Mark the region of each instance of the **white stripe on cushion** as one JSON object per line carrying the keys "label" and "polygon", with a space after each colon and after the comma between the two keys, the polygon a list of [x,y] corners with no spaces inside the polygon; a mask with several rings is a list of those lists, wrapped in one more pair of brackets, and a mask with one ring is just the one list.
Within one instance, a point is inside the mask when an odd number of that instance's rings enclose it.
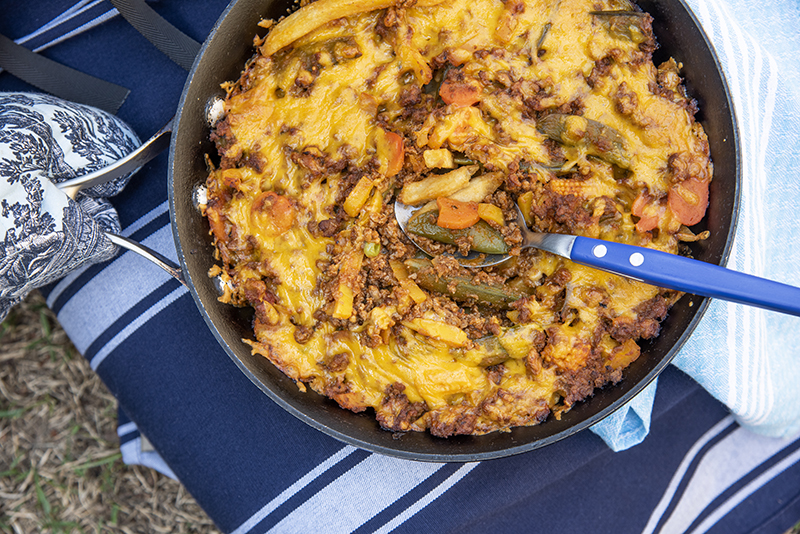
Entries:
{"label": "white stripe on cushion", "polygon": [[477,466],[479,462],[465,464],[452,474],[435,488],[400,514],[375,531],[374,534],[387,534],[399,526],[448,490],[462,479]]}
{"label": "white stripe on cushion", "polygon": [[346,534],[351,532],[412,490],[442,467],[443,463],[427,463],[404,460],[376,454],[372,454],[295,509],[269,531],[273,533],[288,532],[323,532],[327,534]]}
{"label": "white stripe on cushion", "polygon": [[[111,263],[73,296],[58,313],[58,319],[80,353],[85,353],[86,349],[110,326],[144,298],[171,278],[165,271],[136,254],[131,252],[125,252]],[[178,262],[170,225],[163,227],[144,240],[143,244]]]}
{"label": "white stripe on cushion", "polygon": [[243,534],[248,532],[281,505],[329,469],[351,454],[357,449],[348,445],[338,451],[291,485],[265,505],[257,512],[235,530],[231,534]]}

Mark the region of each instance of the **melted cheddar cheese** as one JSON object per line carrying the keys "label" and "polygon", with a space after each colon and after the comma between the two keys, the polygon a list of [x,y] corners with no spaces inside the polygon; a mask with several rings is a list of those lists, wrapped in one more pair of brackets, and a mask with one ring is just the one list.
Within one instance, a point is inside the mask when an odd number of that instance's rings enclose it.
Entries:
{"label": "melted cheddar cheese", "polygon": [[[223,268],[215,270],[232,289],[223,300],[255,309],[254,339],[244,341],[295,380],[355,411],[372,408],[381,426],[392,431],[427,430],[436,435],[479,434],[539,423],[552,413],[556,417],[606,383],[620,381],[623,369],[639,356],[638,340],[658,335],[659,323],[681,295],[572,263],[545,252],[520,249],[514,214],[517,204],[534,230],[581,234],[679,253],[679,241],[699,239],[688,228],[704,216],[712,170],[707,141],[679,80],[679,64],[671,60],[656,68],[650,56],[655,47],[648,16],[625,0],[422,0],[416,5],[386,1],[365,2],[361,8],[345,0],[317,0],[273,26],[237,82],[228,84],[225,114],[213,132],[220,158],[207,179],[209,194],[205,210]],[[491,227],[507,244],[513,259],[496,267],[467,271],[442,254],[426,260],[398,228],[391,209],[400,189],[461,169],[473,179],[500,177],[479,199]]]}

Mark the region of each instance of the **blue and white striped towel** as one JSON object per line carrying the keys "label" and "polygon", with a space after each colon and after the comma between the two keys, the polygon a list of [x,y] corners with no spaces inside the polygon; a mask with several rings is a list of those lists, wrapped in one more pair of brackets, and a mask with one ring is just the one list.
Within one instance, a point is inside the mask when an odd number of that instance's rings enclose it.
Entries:
{"label": "blue and white striped towel", "polygon": [[[795,0],[779,0],[759,5],[742,0],[687,0],[715,48],[731,91],[739,129],[742,152],[742,173],[741,210],[728,268],[800,287],[800,114],[800,40],[797,29],[800,18],[800,4]],[[775,437],[794,435],[800,427],[800,318],[714,300],[694,333],[673,362],[729,408],[742,426],[759,433]],[[625,407],[593,428],[614,450],[622,450],[637,444],[647,435],[655,388],[653,384]]]}

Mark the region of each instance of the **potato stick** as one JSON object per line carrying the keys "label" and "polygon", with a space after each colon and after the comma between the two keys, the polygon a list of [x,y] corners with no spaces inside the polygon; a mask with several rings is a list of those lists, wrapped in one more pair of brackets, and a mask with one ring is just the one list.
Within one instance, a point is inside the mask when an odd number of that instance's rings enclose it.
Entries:
{"label": "potato stick", "polygon": [[454,168],[455,164],[453,160],[453,155],[451,151],[445,148],[440,149],[429,149],[424,151],[423,156],[425,164],[429,168]]}
{"label": "potato stick", "polygon": [[477,166],[470,166],[459,168],[442,175],[433,175],[416,182],[406,184],[402,189],[399,197],[401,202],[408,205],[414,205],[443,196],[449,196],[467,185],[472,174],[477,171]]}
{"label": "potato stick", "polygon": [[478,214],[480,218],[488,222],[494,223],[499,226],[505,226],[505,220],[501,208],[492,204],[484,203],[478,203]]}
{"label": "potato stick", "polygon": [[466,332],[457,327],[440,321],[423,318],[416,318],[409,321],[402,321],[403,325],[425,336],[442,341],[452,346],[460,347],[468,344],[469,339]]}
{"label": "potato stick", "polygon": [[386,8],[395,4],[395,0],[319,0],[302,7],[279,22],[266,37],[260,51],[266,56],[270,56],[305,35],[334,20],[363,12]]}
{"label": "potato stick", "polygon": [[433,72],[425,57],[413,46],[411,38],[413,34],[413,30],[409,27],[405,10],[398,17],[395,33],[395,52],[404,69],[409,68],[414,72],[418,82],[422,85],[429,83],[432,78]]}
{"label": "potato stick", "polygon": [[[334,20],[364,12],[388,8],[396,4],[397,0],[317,0],[317,1],[302,7],[279,22],[266,37],[261,48],[261,53],[266,56],[270,56],[307,34]],[[419,7],[429,7],[437,5],[444,0],[421,0],[415,4]]]}
{"label": "potato stick", "polygon": [[482,202],[488,195],[492,193],[503,183],[504,179],[502,173],[498,172],[490,172],[474,178],[463,188],[447,196],[451,199],[463,202]]}
{"label": "potato stick", "polygon": [[357,217],[363,207],[366,203],[372,190],[374,184],[368,177],[364,176],[358,181],[356,185],[351,191],[346,198],[343,207],[346,213],[351,217]]}

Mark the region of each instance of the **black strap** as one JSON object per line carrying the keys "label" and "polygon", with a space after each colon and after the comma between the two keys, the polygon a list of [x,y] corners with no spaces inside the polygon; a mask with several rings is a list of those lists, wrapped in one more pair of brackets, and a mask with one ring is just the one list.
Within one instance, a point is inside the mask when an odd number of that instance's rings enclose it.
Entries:
{"label": "black strap", "polygon": [[160,51],[185,70],[189,71],[202,45],[176,28],[162,17],[142,0],[111,0],[111,2],[128,22]]}
{"label": "black strap", "polygon": [[124,102],[130,91],[123,87],[78,71],[37,54],[18,44],[0,33],[0,67],[29,84],[58,97],[66,100],[94,106],[114,115]]}

